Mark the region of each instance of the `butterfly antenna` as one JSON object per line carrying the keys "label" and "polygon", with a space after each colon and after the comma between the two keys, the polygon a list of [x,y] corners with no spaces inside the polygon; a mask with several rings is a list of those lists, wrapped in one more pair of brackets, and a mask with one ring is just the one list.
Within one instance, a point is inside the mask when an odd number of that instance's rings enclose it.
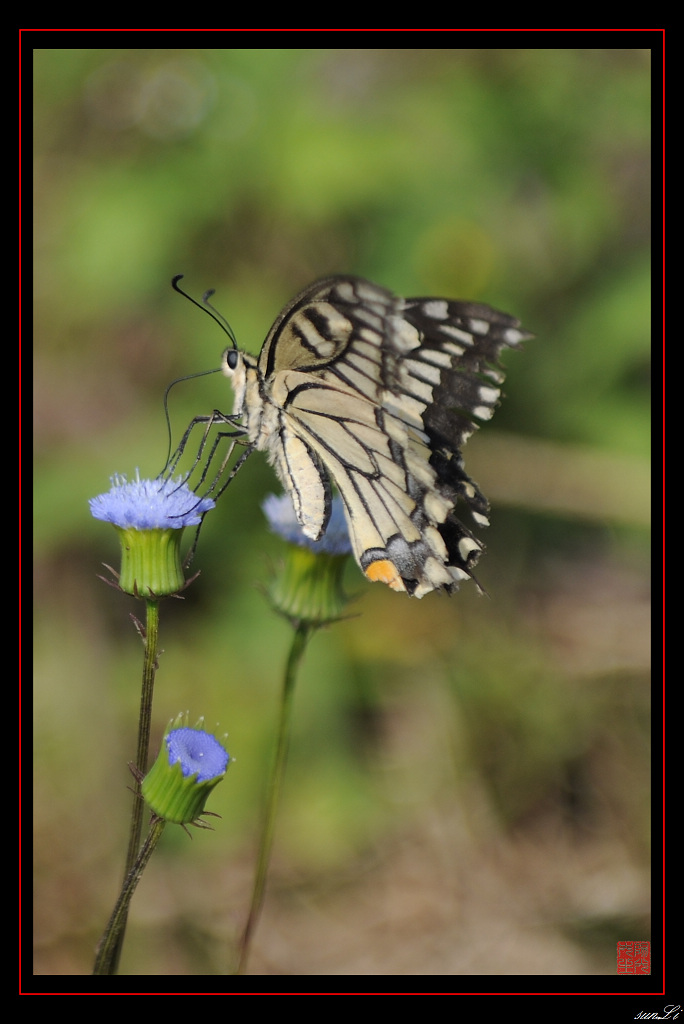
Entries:
{"label": "butterfly antenna", "polygon": [[231,342],[233,349],[237,350],[237,342],[233,331],[227,319],[212,306],[208,300],[212,297],[216,290],[211,289],[204,293],[201,304],[199,302],[179,287],[178,282],[183,278],[184,274],[178,274],[172,280],[172,287],[178,292],[204,312],[208,313],[219,325],[229,338]]}

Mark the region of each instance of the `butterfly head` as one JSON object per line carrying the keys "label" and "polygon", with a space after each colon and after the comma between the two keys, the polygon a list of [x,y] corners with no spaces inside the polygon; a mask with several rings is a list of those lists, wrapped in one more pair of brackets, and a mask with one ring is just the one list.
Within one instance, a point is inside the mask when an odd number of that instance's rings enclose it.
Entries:
{"label": "butterfly head", "polygon": [[244,354],[234,347],[229,347],[224,350],[221,360],[221,371],[230,380],[234,393],[233,415],[238,416],[242,414],[245,404],[245,397],[247,382],[247,368]]}
{"label": "butterfly head", "polygon": [[[222,353],[221,368],[224,375],[229,378],[234,392],[233,416],[243,417],[250,441],[255,442],[261,436],[265,406],[260,393],[256,358],[230,346]],[[259,447],[264,448],[270,436],[269,431]]]}

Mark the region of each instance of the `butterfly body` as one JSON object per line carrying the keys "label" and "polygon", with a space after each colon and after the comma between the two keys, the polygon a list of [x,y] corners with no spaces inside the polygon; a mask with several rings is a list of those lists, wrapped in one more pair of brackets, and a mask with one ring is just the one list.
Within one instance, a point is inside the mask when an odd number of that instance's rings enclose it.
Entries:
{"label": "butterfly body", "polygon": [[488,504],[463,468],[461,447],[476,427],[475,419],[488,420],[498,402],[503,375],[498,365],[499,352],[529,337],[513,318],[482,305],[442,299],[403,299],[361,278],[335,277],[312,283],[285,308],[272,327],[257,359],[231,348],[224,353],[222,368],[235,389],[234,415],[242,417],[251,444],[266,452],[283,486],[290,495],[303,533],[315,541],[324,533],[330,514],[332,480],[343,499],[354,555],[366,577],[419,598],[434,589],[454,590],[471,572],[483,547],[455,515],[456,504],[464,501],[477,525],[487,525]]}

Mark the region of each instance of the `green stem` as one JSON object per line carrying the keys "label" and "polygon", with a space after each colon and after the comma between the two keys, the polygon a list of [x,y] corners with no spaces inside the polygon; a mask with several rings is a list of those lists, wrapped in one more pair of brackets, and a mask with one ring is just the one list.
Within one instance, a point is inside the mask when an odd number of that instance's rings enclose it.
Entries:
{"label": "green stem", "polygon": [[115,973],[120,949],[120,941],[123,937],[130,901],[146,866],[162,834],[165,824],[165,819],[155,817],[147,838],[126,877],[119,896],[97,951],[93,975],[111,975]]}
{"label": "green stem", "polygon": [[[154,685],[157,666],[159,629],[159,600],[147,599],[146,604],[146,624],[144,638],[144,655],[136,761],[136,776],[127,855],[124,873],[124,887],[137,860],[140,846],[145,805],[140,790],[140,782],[146,771],[148,759]],[[112,915],[100,945],[95,967],[94,974],[117,974],[127,921],[128,903],[118,916]],[[109,951],[106,957],[102,957],[101,950],[105,946]],[[116,929],[113,935],[108,935],[110,927]]]}
{"label": "green stem", "polygon": [[263,906],[267,876],[273,840],[276,816],[284,775],[289,745],[291,716],[297,671],[302,659],[308,640],[315,628],[309,623],[300,623],[296,626],[285,670],[283,685],[276,750],[262,829],[250,909],[240,945],[238,965],[235,974],[239,975],[245,973],[253,937]]}

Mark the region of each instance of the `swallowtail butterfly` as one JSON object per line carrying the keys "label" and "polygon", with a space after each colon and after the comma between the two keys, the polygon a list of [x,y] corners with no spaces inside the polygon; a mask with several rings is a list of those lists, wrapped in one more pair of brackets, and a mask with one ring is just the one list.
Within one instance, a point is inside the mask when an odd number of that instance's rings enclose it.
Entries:
{"label": "swallowtail butterfly", "polygon": [[222,370],[230,378],[235,394],[233,416],[242,417],[251,445],[266,453],[290,499],[305,536],[317,540],[325,531],[331,508],[331,482],[343,500],[354,556],[367,578],[418,598],[438,588],[451,592],[472,573],[483,547],[456,515],[465,506],[476,526],[488,525],[488,502],[465,471],[461,449],[479,423],[493,416],[504,376],[498,361],[501,351],[531,337],[514,318],[482,304],[438,298],[401,299],[384,288],[357,277],[335,276],[312,283],[289,303],[274,322],[257,359],[230,347],[223,353]]}

